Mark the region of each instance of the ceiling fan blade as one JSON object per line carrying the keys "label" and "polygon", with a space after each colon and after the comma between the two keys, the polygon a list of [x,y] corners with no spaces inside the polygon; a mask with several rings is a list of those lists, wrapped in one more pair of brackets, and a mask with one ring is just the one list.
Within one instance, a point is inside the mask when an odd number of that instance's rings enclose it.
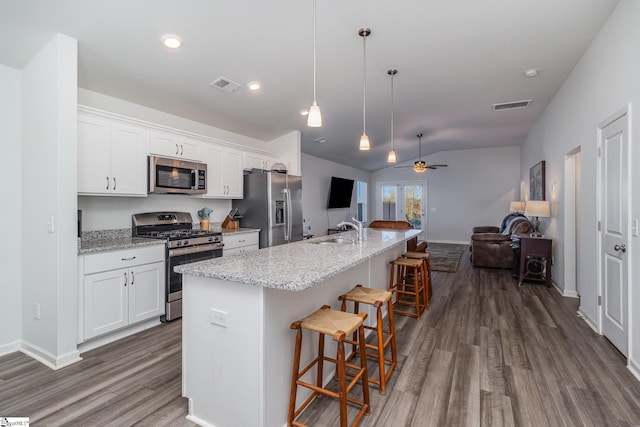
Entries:
{"label": "ceiling fan blade", "polygon": [[441,167],[448,167],[448,165],[444,164],[432,164],[434,165],[430,165],[428,166]]}
{"label": "ceiling fan blade", "polygon": [[415,166],[396,166],[393,168],[412,168]]}

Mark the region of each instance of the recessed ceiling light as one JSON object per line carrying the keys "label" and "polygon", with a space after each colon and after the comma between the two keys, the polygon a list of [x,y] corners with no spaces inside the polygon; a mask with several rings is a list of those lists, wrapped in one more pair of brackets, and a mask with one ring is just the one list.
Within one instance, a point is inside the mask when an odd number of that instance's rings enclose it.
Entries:
{"label": "recessed ceiling light", "polygon": [[303,109],[299,111],[299,114],[302,116],[307,116],[309,114],[309,110],[307,109]]}
{"label": "recessed ceiling light", "polygon": [[525,71],[525,76],[530,78],[535,77],[538,75],[540,70],[538,69],[530,69]]}
{"label": "recessed ceiling light", "polygon": [[167,34],[162,37],[162,41],[164,45],[168,48],[172,49],[176,49],[181,47],[183,42],[181,38],[179,36],[171,34]]}
{"label": "recessed ceiling light", "polygon": [[261,88],[261,84],[258,82],[254,81],[249,83],[248,84],[247,86],[250,91],[256,91],[260,89]]}

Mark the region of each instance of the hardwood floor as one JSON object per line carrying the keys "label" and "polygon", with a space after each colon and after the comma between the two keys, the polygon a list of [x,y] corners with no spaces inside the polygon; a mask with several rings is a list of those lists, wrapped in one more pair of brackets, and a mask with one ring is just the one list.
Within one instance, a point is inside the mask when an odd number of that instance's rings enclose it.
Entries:
{"label": "hardwood floor", "polygon": [[83,360],[70,366],[54,371],[20,353],[14,353],[0,358],[0,416],[16,416],[29,417],[32,426],[188,426],[196,426],[185,418],[187,414],[187,400],[181,396],[181,321],[159,326],[119,341],[82,354]]}
{"label": "hardwood floor", "polygon": [[[418,426],[623,426],[640,425],[640,384],[625,367],[624,360],[603,337],[597,335],[576,315],[577,300],[562,298],[556,291],[537,284],[524,284],[519,289],[508,271],[472,268],[465,253],[457,273],[433,272],[433,296],[427,315],[418,320],[397,315],[399,368],[392,376],[385,397],[374,386],[371,391],[372,411],[360,425],[381,427]],[[187,402],[181,395],[181,321],[176,321],[83,354],[83,361],[54,372],[19,352],[0,358],[0,416],[28,416],[33,426],[194,426],[186,420]],[[338,410],[335,400],[325,398],[314,401],[299,419],[313,426],[335,426]]]}

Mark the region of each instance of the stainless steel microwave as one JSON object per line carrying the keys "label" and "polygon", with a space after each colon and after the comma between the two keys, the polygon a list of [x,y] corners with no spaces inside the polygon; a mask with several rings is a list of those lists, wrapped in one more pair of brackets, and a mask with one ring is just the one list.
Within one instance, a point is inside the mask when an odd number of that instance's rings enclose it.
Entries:
{"label": "stainless steel microwave", "polygon": [[207,176],[207,166],[205,163],[181,160],[155,156],[149,156],[148,181],[148,193],[194,194],[203,194],[207,192],[206,186]]}

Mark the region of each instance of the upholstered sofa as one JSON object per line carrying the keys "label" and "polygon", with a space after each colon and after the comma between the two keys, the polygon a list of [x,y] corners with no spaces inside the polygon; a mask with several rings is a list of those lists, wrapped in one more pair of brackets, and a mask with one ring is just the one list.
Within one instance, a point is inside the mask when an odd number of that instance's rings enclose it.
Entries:
{"label": "upholstered sofa", "polygon": [[[369,228],[380,229],[414,229],[413,225],[406,221],[397,220],[375,220],[370,222],[368,226]],[[407,241],[407,251],[420,252],[425,252],[427,246],[427,242],[422,240],[418,240],[417,236],[412,238]]]}
{"label": "upholstered sofa", "polygon": [[514,250],[513,246],[519,244],[518,234],[528,234],[533,232],[533,226],[529,220],[524,215],[517,213],[513,213],[506,216],[503,220],[500,227],[488,226],[474,227],[471,239],[471,259],[473,267],[513,268],[514,264]]}

